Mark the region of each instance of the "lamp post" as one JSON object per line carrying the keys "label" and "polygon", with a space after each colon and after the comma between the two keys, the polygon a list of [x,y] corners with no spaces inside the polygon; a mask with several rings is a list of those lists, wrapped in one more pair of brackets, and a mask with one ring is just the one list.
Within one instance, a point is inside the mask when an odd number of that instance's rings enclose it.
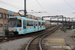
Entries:
{"label": "lamp post", "polygon": [[73,18],[69,18],[72,19],[72,30],[73,28]]}
{"label": "lamp post", "polygon": [[70,23],[70,17],[69,19],[69,25]]}
{"label": "lamp post", "polygon": [[[73,27],[73,17],[72,19],[72,27]],[[72,28],[72,29],[73,29],[73,28]]]}

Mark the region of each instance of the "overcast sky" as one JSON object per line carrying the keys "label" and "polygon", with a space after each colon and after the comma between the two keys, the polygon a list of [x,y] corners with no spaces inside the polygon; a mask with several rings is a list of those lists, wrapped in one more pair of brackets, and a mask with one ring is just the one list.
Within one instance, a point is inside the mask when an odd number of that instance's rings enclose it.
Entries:
{"label": "overcast sky", "polygon": [[[26,1],[27,2],[27,7],[26,7],[28,12],[30,12],[32,9],[34,12],[39,12],[39,11],[43,13],[31,13],[31,14],[35,14],[36,16],[40,17],[40,16],[44,16],[44,15],[64,15],[65,17],[75,17],[75,14],[73,12],[75,12],[75,0],[65,0],[65,1],[64,0],[38,0],[36,1],[36,0],[28,0]],[[1,8],[4,8],[12,11],[18,12],[18,10],[24,9],[24,0],[0,0],[0,6]],[[38,1],[45,10],[42,9],[37,2]],[[44,11],[47,11],[47,13],[44,12]],[[10,3],[10,5],[6,3]],[[14,5],[17,5],[17,6],[14,6]],[[12,6],[11,4],[13,4]],[[2,2],[2,1],[4,1]],[[65,2],[65,1],[67,1]],[[66,3],[66,2],[68,2]],[[67,4],[67,3],[69,3]],[[4,2],[5,2],[5,3]],[[69,5],[68,5],[69,4]],[[18,7],[19,6],[19,7]]]}

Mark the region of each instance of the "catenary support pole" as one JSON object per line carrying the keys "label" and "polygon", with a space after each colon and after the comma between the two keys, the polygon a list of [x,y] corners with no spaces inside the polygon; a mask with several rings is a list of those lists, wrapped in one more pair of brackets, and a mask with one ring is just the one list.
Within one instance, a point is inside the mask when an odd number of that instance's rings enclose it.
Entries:
{"label": "catenary support pole", "polygon": [[24,0],[24,15],[26,18],[26,0]]}

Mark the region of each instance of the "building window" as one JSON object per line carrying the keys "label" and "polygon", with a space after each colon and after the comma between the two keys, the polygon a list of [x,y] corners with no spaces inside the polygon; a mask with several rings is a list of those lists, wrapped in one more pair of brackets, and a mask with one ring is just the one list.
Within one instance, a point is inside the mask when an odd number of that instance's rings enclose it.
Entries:
{"label": "building window", "polygon": [[7,20],[9,17],[9,15],[7,15]]}
{"label": "building window", "polygon": [[4,20],[6,18],[6,14],[4,14]]}
{"label": "building window", "polygon": [[2,25],[4,24],[0,24],[0,27],[4,26]]}
{"label": "building window", "polygon": [[26,22],[27,21],[23,20],[23,28],[26,29]]}
{"label": "building window", "polygon": [[0,18],[2,18],[2,14],[0,14]]}
{"label": "building window", "polygon": [[6,24],[4,24],[4,29],[6,29]]}

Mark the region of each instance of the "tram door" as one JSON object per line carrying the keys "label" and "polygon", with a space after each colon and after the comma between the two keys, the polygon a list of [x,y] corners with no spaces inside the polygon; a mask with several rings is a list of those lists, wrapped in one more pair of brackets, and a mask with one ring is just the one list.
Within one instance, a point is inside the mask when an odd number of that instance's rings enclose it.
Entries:
{"label": "tram door", "polygon": [[35,27],[36,25],[36,31],[38,31],[38,22],[34,22],[36,23]]}
{"label": "tram door", "polygon": [[41,22],[37,23],[39,24],[39,28],[37,29],[41,30]]}
{"label": "tram door", "polygon": [[36,31],[36,22],[34,20],[34,31]]}
{"label": "tram door", "polygon": [[39,23],[38,21],[37,26],[38,32],[39,30]]}
{"label": "tram door", "polygon": [[25,35],[26,31],[26,20],[23,20],[23,32]]}
{"label": "tram door", "polygon": [[42,23],[42,29],[46,28],[45,27],[45,23],[43,21]]}
{"label": "tram door", "polygon": [[42,30],[42,22],[40,22],[40,30]]}

